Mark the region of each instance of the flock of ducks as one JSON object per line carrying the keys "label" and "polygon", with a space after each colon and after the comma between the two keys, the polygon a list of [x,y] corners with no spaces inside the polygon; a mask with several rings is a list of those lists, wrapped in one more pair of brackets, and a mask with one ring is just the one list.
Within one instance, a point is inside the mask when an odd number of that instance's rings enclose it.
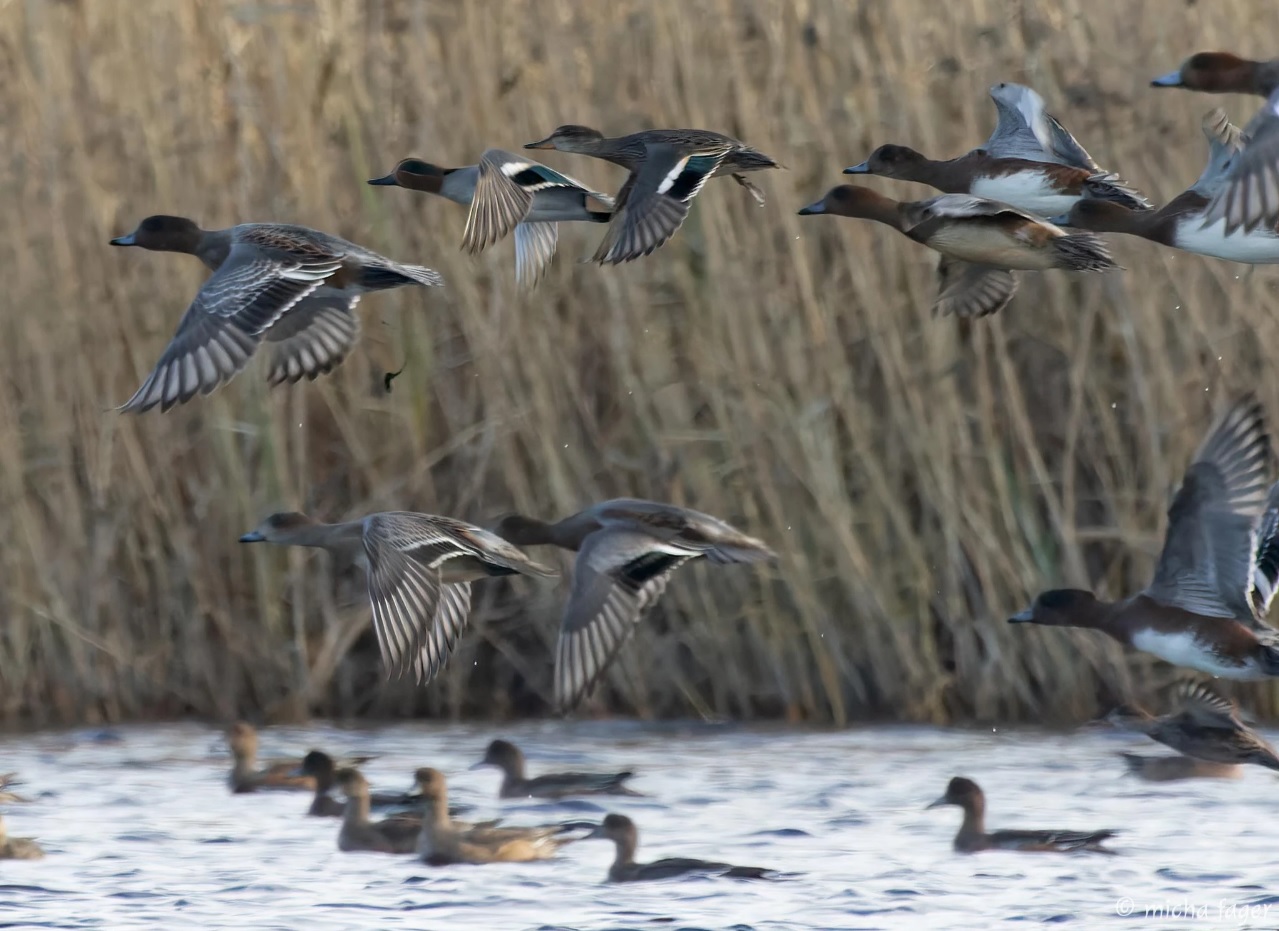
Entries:
{"label": "flock of ducks", "polygon": [[[798,212],[874,219],[941,254],[936,312],[978,317],[1006,307],[1017,287],[1014,270],[1098,271],[1116,267],[1097,232],[1131,233],[1180,249],[1246,263],[1279,263],[1279,61],[1255,62],[1216,52],[1196,54],[1154,86],[1261,95],[1267,102],[1242,132],[1215,110],[1202,121],[1210,158],[1193,186],[1158,210],[1123,178],[1100,167],[1029,87],[1004,82],[991,89],[999,123],[982,148],[939,162],[903,145],[883,145],[845,172],[921,182],[944,192],[925,201],[897,202],[863,186],[841,185]],[[294,512],[273,514],[240,541],[318,547],[366,568],[373,624],[387,673],[428,682],[441,671],[466,627],[473,583],[501,575],[556,576],[524,550],[545,545],[577,553],[555,658],[555,705],[567,713],[591,691],[678,567],[692,560],[750,564],[777,560],[770,546],[715,517],[671,504],[624,498],[600,503],[553,523],[512,513],[485,527],[442,516],[390,511],[331,525]],[[1092,628],[1179,666],[1234,680],[1279,676],[1279,634],[1264,621],[1279,580],[1279,485],[1269,485],[1270,441],[1261,405],[1248,394],[1221,412],[1188,469],[1170,511],[1165,545],[1150,587],[1128,599],[1109,603],[1078,589],[1046,591],[1009,622]],[[168,410],[233,379],[265,341],[272,385],[316,378],[340,365],[359,337],[356,304],[367,291],[444,284],[433,269],[395,261],[343,239],[299,225],[255,223],[207,231],[185,217],[151,216],[111,244],[195,255],[211,270],[154,369],[121,411]],[[499,149],[486,150],[476,165],[446,169],[412,157],[369,184],[403,187],[444,197],[469,208],[461,246],[474,253],[513,233],[518,282],[533,287],[553,259],[561,221],[606,224],[594,261],[608,266],[650,255],[675,235],[707,180],[727,174],[763,203],[748,173],[782,166],[739,141],[705,130],[649,130],[611,139],[585,126],[565,125],[525,149],[550,149],[608,160],[629,172],[616,196],[594,191],[550,167]],[[519,828],[454,821],[442,773],[417,770],[415,799],[374,795],[356,768],[315,753],[303,761],[258,769],[253,728],[238,723],[228,735],[235,754],[232,789],[305,788],[316,792],[311,815],[342,815],[341,849],[415,852],[429,863],[540,859],[553,854],[581,823]],[[1138,708],[1119,708],[1108,720],[1173,747],[1178,758],[1127,757],[1135,773],[1153,780],[1234,775],[1241,762],[1279,769],[1279,758],[1227,702],[1200,686],[1185,685],[1174,713],[1155,717]],[[956,776],[938,802],[965,810],[955,849],[1099,850],[1112,832],[985,832],[982,790],[970,780]],[[481,762],[504,770],[502,797],[627,794],[629,773],[525,777],[518,748],[495,740]],[[586,835],[615,842],[614,880],[647,879],[693,871],[749,876],[769,871],[687,859],[636,864],[637,829],[627,817],[612,813]],[[6,837],[0,821],[0,859],[40,855],[33,841]],[[423,811],[370,821],[372,806],[417,804]],[[0,801],[12,801],[8,779],[0,783]],[[347,796],[343,805],[328,796],[335,785]]]}
{"label": "flock of ducks", "polygon": [[[437,769],[422,766],[415,771],[412,791],[374,793],[356,766],[370,757],[335,760],[323,751],[311,750],[300,760],[288,759],[257,763],[258,735],[251,725],[237,721],[226,733],[234,760],[228,783],[234,794],[278,789],[313,792],[309,816],[342,817],[336,842],[340,851],[416,855],[421,861],[434,866],[544,860],[553,858],[561,847],[576,840],[599,838],[614,841],[616,856],[607,876],[610,881],[625,882],[667,878],[695,873],[743,878],[771,878],[782,875],[771,870],[689,858],[670,858],[648,863],[637,863],[638,831],[631,818],[613,812],[599,822],[569,821],[531,826],[509,826],[498,820],[471,822],[457,820],[468,808],[449,805],[446,777]],[[524,756],[517,746],[501,739],[492,741],[472,769],[495,766],[503,775],[498,797],[505,799],[539,799],[555,801],[577,797],[643,797],[627,785],[634,772],[602,773],[566,772],[527,777]],[[329,793],[337,786],[346,799],[340,804]],[[387,816],[373,821],[373,808],[387,809]]]}

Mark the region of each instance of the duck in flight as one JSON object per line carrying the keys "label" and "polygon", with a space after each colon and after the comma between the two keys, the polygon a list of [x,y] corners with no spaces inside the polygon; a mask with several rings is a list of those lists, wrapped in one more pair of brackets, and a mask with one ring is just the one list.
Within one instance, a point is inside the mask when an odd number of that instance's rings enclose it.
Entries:
{"label": "duck in flight", "polygon": [[552,577],[555,571],[538,563],[502,538],[479,527],[447,517],[409,512],[378,512],[356,520],[333,524],[319,522],[297,512],[271,514],[258,528],[240,537],[240,542],[316,547],[362,564],[366,570],[374,629],[387,673],[394,678],[412,670],[418,684],[429,682],[445,665],[469,620],[472,582],[486,578],[519,574]]}
{"label": "duck in flight", "polygon": [[553,545],[576,553],[571,594],[565,608],[556,652],[555,701],[561,711],[573,709],[599,680],[644,615],[664,591],[673,571],[691,560],[704,559],[718,565],[775,561],[777,555],[763,542],[745,534],[718,518],[687,508],[639,499],[612,499],[551,524],[515,513],[499,519],[494,532],[517,546]]}
{"label": "duck in flight", "polygon": [[1010,623],[1089,628],[1102,631],[1120,642],[1152,654],[1170,663],[1229,679],[1259,679],[1279,675],[1279,634],[1264,621],[1279,579],[1279,487],[1267,489],[1271,450],[1262,407],[1254,395],[1246,394],[1221,412],[1195,455],[1170,506],[1165,541],[1151,584],[1140,593],[1116,602],[1103,601],[1089,591],[1073,589],[1048,590],[1037,596],[1031,606],[1008,619]]}

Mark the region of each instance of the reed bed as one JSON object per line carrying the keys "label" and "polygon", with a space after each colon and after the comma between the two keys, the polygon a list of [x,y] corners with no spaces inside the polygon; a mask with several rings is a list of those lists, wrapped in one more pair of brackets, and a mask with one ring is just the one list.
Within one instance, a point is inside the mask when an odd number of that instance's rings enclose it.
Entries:
{"label": "reed bed", "polygon": [[[784,554],[776,570],[682,570],[586,713],[703,714],[819,721],[1074,721],[1169,677],[1168,669],[1085,632],[1010,628],[1003,620],[1042,587],[1079,584],[1116,596],[1145,585],[1159,549],[1168,499],[1217,402],[1251,386],[1279,418],[1279,393],[1265,350],[1277,341],[1275,274],[1115,239],[1122,275],[1022,275],[1022,293],[1004,314],[966,326],[929,317],[934,255],[871,224],[795,216],[879,142],[903,142],[941,158],[977,145],[994,122],[986,88],[999,79],[1031,83],[1098,159],[1162,201],[1192,183],[1205,159],[1199,116],[1217,103],[1243,121],[1257,102],[1151,90],[1147,81],[1201,47],[1255,53],[1249,26],[1273,18],[1267,0],[1165,3],[686,0],[394,2],[64,2],[0,5],[0,184],[10,232],[0,243],[6,325],[0,386],[0,721],[12,727],[177,716],[517,715],[546,710],[553,643],[567,582],[481,585],[472,629],[441,679],[427,690],[382,681],[359,571],[308,551],[240,547],[236,538],[273,510],[301,508],[330,521],[381,509],[413,509],[483,521],[513,509],[555,518],[597,499],[626,494],[681,503],[731,519]],[[150,369],[205,272],[194,259],[106,247],[151,212],[188,215],[210,228],[256,219],[306,223],[443,272],[448,288],[375,294],[361,303],[365,340],[339,372],[313,383],[267,391],[259,363],[218,393],[162,415],[115,414]],[[531,295],[516,289],[510,241],[475,259],[458,251],[465,211],[440,199],[364,185],[409,154],[461,166],[490,144],[515,149],[568,121],[618,133],[671,124],[721,129],[779,158],[789,170],[759,176],[765,207],[725,180],[709,185],[677,239],[650,259],[608,270],[577,262],[594,250],[601,227],[566,226],[550,277]],[[611,191],[622,173],[591,159],[544,152],[547,162]],[[929,196],[921,187],[871,179],[900,198]],[[1267,714],[1274,694],[1258,685],[1246,697]],[[406,367],[387,395],[382,373]]]}

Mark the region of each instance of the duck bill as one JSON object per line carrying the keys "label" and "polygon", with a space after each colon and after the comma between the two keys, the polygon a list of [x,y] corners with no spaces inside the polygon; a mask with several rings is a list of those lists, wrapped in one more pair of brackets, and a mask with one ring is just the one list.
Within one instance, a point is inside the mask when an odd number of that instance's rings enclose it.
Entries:
{"label": "duck bill", "polygon": [[826,213],[826,209],[824,200],[820,200],[803,207],[798,212],[799,216],[821,215]]}
{"label": "duck bill", "polygon": [[580,838],[581,840],[605,838],[604,827],[602,823],[593,825],[592,830]]}
{"label": "duck bill", "polygon": [[265,542],[265,538],[259,531],[255,530],[245,534],[239,538],[239,542],[244,543],[248,543]]}
{"label": "duck bill", "polygon": [[930,810],[945,806],[949,803],[947,797],[943,795],[925,807],[925,810]]}
{"label": "duck bill", "polygon": [[553,136],[549,136],[541,140],[524,144],[523,148],[528,149],[551,149],[555,148],[553,141]]}
{"label": "duck bill", "polygon": [[367,180],[367,184],[377,186],[399,186],[394,174],[389,174],[380,178]]}
{"label": "duck bill", "polygon": [[844,169],[842,174],[871,174],[873,173],[868,165],[868,161],[863,161],[863,162],[853,166]]}
{"label": "duck bill", "polygon": [[113,246],[133,246],[137,245],[135,232],[109,240],[109,244]]}
{"label": "duck bill", "polygon": [[1061,227],[1069,226],[1069,214],[1062,214],[1052,217],[1046,218],[1046,222]]}
{"label": "duck bill", "polygon": [[490,765],[487,761],[483,760],[475,763],[468,767],[468,771],[475,771],[486,767]]}
{"label": "duck bill", "polygon": [[1017,613],[1008,618],[1008,623],[1012,624],[1019,623],[1028,623],[1033,622],[1033,609],[1029,607]]}
{"label": "duck bill", "polygon": [[1175,71],[1156,77],[1150,82],[1151,86],[1160,87],[1180,87],[1184,84],[1179,71]]}

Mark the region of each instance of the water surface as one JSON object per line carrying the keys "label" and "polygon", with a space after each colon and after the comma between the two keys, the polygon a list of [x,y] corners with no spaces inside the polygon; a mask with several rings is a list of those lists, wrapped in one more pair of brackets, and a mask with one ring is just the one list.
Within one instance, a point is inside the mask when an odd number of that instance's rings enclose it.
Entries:
{"label": "water surface", "polygon": [[[49,856],[37,862],[0,861],[0,928],[333,929],[369,928],[596,929],[983,928],[1051,923],[1074,927],[1279,928],[1279,849],[1270,818],[1277,776],[1249,766],[1241,779],[1152,785],[1126,777],[1116,751],[1163,752],[1124,735],[897,728],[828,732],[705,726],[575,722],[501,727],[402,725],[354,730],[324,725],[271,729],[263,734],[263,754],[299,754],[309,748],[382,754],[364,769],[375,788],[407,788],[415,766],[434,765],[450,776],[453,798],[518,824],[626,812],[641,828],[640,860],[689,855],[796,872],[794,879],[769,883],[700,878],[621,886],[602,882],[614,851],[606,840],[568,845],[555,862],[432,869],[408,857],[338,852],[336,819],[303,818],[309,799],[302,792],[230,796],[224,781],[229,762],[217,730],[197,725],[121,728],[106,736],[86,731],[0,739],[0,770],[18,770],[35,802],[6,809],[10,834],[39,837]],[[989,827],[1121,829],[1116,857],[951,852],[959,809],[923,810],[957,773],[976,779],[988,793]],[[510,738],[526,749],[532,773],[569,768],[639,770],[634,786],[652,797],[561,803],[497,801],[497,771],[467,772],[494,735]]]}

